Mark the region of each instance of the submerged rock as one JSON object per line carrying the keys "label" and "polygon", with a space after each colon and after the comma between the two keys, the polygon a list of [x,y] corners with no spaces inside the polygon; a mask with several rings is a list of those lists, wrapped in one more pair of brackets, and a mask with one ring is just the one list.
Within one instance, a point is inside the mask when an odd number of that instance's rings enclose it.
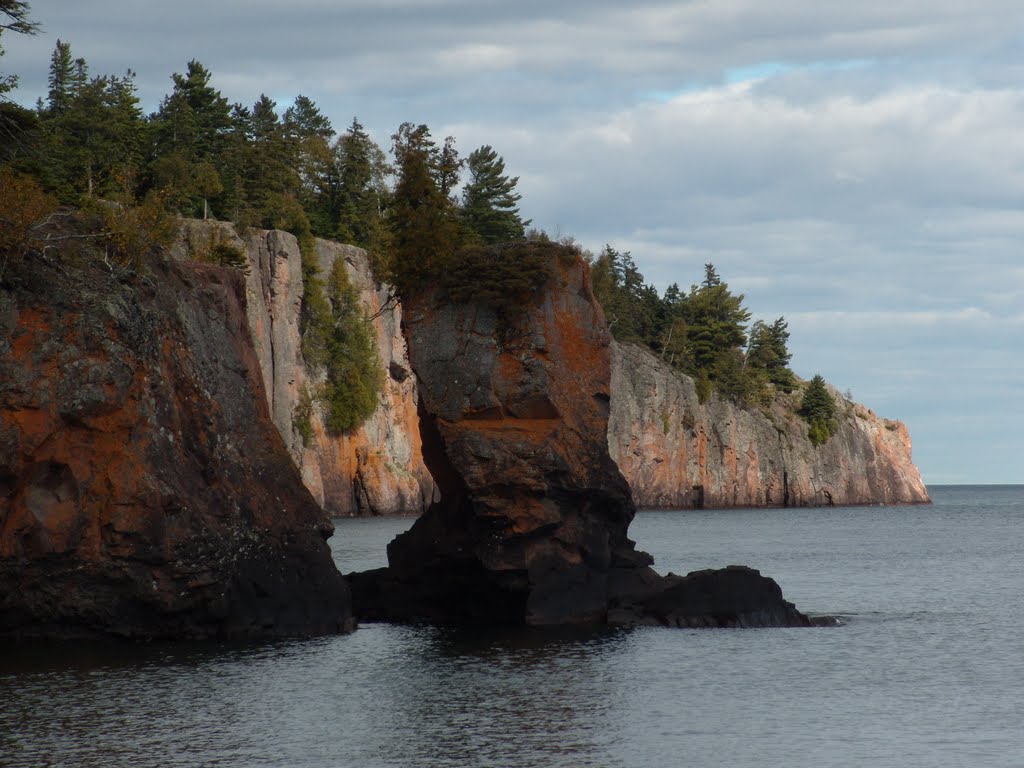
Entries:
{"label": "submerged rock", "polygon": [[678,626],[806,625],[809,620],[784,601],[776,583],[747,568],[680,576],[661,577],[650,568],[651,556],[637,550],[626,533],[635,511],[629,487],[609,454],[607,440],[611,370],[610,336],[600,307],[594,299],[587,266],[572,252],[561,252],[549,287],[533,296],[514,317],[501,317],[488,302],[444,303],[434,294],[411,300],[404,309],[411,364],[419,381],[424,458],[438,485],[441,500],[388,546],[389,567],[350,575],[356,611],[360,618],[378,620],[545,625],[593,622],[672,624]]}
{"label": "submerged rock", "polygon": [[240,273],[205,265],[159,262],[146,276],[117,278],[99,261],[63,267],[37,260],[13,277],[18,289],[0,288],[0,635],[66,637],[115,635],[137,639],[253,637],[336,632],[352,626],[350,596],[325,542],[333,527],[304,486],[270,417],[245,314],[245,286]]}

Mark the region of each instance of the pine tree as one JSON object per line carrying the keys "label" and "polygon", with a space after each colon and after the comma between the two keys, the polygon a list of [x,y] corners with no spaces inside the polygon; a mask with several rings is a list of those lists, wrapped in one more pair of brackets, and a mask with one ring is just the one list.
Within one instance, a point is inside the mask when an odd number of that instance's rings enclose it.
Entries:
{"label": "pine tree", "polygon": [[389,213],[393,242],[390,269],[390,279],[402,295],[409,295],[438,277],[456,247],[458,231],[451,202],[442,192],[437,182],[438,151],[427,126],[404,123],[392,137],[398,177]]}
{"label": "pine tree", "polygon": [[314,234],[326,237],[332,235],[331,196],[337,173],[336,161],[330,145],[334,130],[329,119],[321,113],[314,101],[300,94],[285,111],[282,120],[282,126],[285,139],[293,156],[299,179],[298,197],[310,220]]}
{"label": "pine tree", "polygon": [[[28,16],[30,5],[22,0],[0,0],[0,35],[5,31],[11,31],[16,33],[32,35],[38,31],[38,25],[30,20]],[[17,77],[13,75],[4,75],[0,72],[0,96],[14,89],[17,85]],[[0,58],[5,53],[0,44]]]}
{"label": "pine tree", "polygon": [[688,361],[693,370],[701,369],[714,370],[716,359],[725,352],[743,346],[746,342],[745,326],[751,315],[742,305],[744,295],[734,296],[729,290],[728,285],[721,280],[712,264],[705,264],[705,280],[698,286],[692,286],[687,303],[689,334]]}
{"label": "pine tree", "polygon": [[470,153],[467,163],[470,177],[463,191],[462,218],[468,229],[474,233],[486,244],[522,240],[529,221],[524,222],[520,217],[517,205],[522,196],[514,191],[518,182],[518,177],[510,178],[504,174],[505,168],[503,159],[487,144]]}
{"label": "pine tree", "polygon": [[759,320],[751,327],[746,359],[748,366],[765,371],[771,384],[785,392],[791,391],[795,385],[795,378],[788,366],[791,356],[787,345],[789,337],[788,325],[782,316],[769,325]]}
{"label": "pine tree", "polygon": [[836,419],[837,407],[834,399],[828,389],[824,379],[820,374],[816,374],[808,384],[804,394],[799,413],[809,424],[809,438],[814,445],[820,445],[829,439],[839,427]]}
{"label": "pine tree", "polygon": [[375,253],[386,249],[386,240],[383,213],[387,176],[392,172],[381,149],[367,134],[357,118],[353,118],[352,124],[336,143],[334,149],[338,171],[337,187],[334,205],[334,233],[340,239],[368,249]]}
{"label": "pine tree", "polygon": [[58,39],[51,59],[48,80],[47,112],[49,116],[54,117],[61,115],[67,110],[73,97],[72,89],[75,72],[70,43],[64,42]]}

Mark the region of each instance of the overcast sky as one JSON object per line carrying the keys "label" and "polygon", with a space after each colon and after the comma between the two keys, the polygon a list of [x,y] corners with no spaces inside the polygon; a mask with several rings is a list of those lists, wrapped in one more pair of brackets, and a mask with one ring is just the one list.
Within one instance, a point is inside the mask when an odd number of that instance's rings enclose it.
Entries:
{"label": "overcast sky", "polygon": [[696,283],[710,260],[757,317],[789,320],[794,371],[807,379],[816,372],[880,414],[908,423],[916,460],[927,483],[1024,483],[1024,5],[1020,0],[698,0],[687,2],[432,0],[176,0],[36,0],[31,6],[44,31],[34,39],[5,34],[2,70],[21,75],[19,99],[28,105],[44,94],[49,57],[59,37],[99,75],[135,70],[144,108],[151,112],[190,59],[202,61],[225,97],[251,105],[264,91],[284,109],[300,93],[314,99],[340,132],[357,116],[384,148],[400,122],[428,123],[435,137],[456,136],[462,154],[491,143],[520,182],[522,213],[551,234],[570,235],[594,251],[608,244],[631,253],[645,276],[659,288]]}

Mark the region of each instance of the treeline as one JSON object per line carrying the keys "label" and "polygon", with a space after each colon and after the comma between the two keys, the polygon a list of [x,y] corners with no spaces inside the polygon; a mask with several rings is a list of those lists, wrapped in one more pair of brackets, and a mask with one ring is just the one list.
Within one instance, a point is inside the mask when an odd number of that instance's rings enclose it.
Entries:
{"label": "treeline", "polygon": [[[799,388],[798,380],[789,366],[791,355],[788,346],[790,335],[784,316],[769,323],[759,320],[749,325],[751,314],[744,304],[744,294],[733,294],[712,263],[705,264],[703,280],[685,292],[674,282],[661,294],[645,281],[630,255],[607,246],[599,255],[590,257],[594,291],[604,309],[611,330],[616,339],[643,344],[670,365],[694,378],[699,400],[706,403],[712,393],[757,407],[768,407],[778,393],[790,394]],[[809,437],[817,446],[825,441],[837,430],[837,407],[822,378],[816,375],[804,391],[798,411],[809,423]]]}
{"label": "treeline", "polygon": [[[155,112],[146,116],[139,105],[133,74],[93,76],[85,59],[75,58],[69,43],[58,40],[50,61],[47,93],[32,111],[4,104],[5,122],[17,126],[17,141],[7,142],[0,152],[0,162],[39,181],[43,189],[68,205],[99,198],[133,204],[156,194],[167,209],[182,215],[233,221],[241,227],[260,226],[344,241],[372,251],[377,269],[407,287],[405,262],[413,249],[421,262],[431,264],[439,253],[464,244],[492,243],[523,238],[526,223],[519,217],[517,180],[504,174],[504,160],[488,145],[462,159],[451,136],[436,144],[425,125],[402,124],[392,137],[393,165],[356,118],[340,135],[312,99],[300,94],[284,109],[264,94],[250,106],[230,101],[211,84],[212,73],[195,59],[171,77],[172,87]],[[459,199],[454,195],[464,173],[468,176]],[[389,274],[398,261],[397,275]]]}
{"label": "treeline", "polygon": [[[303,352],[309,366],[325,373],[326,385],[303,406],[320,399],[332,430],[349,430],[372,412],[382,381],[366,372],[374,368],[372,334],[341,269],[321,279],[313,238],[336,239],[368,249],[375,274],[405,296],[433,284],[454,298],[489,297],[511,318],[515,298],[542,285],[555,257],[580,252],[572,245],[552,243],[543,232],[529,231],[519,211],[518,177],[507,176],[503,159],[488,145],[461,157],[453,137],[435,140],[426,124],[402,123],[391,137],[390,156],[369,136],[356,117],[340,134],[311,98],[301,95],[283,109],[264,94],[250,106],[231,101],[212,85],[212,73],[195,59],[171,78],[171,88],[151,115],[141,110],[132,70],[122,75],[93,75],[84,59],[74,57],[70,44],[58,39],[50,61],[47,93],[29,110],[3,97],[17,82],[0,74],[0,183],[0,281],[7,261],[27,253],[33,226],[57,203],[99,210],[122,259],[137,259],[140,247],[157,241],[139,234],[149,230],[166,234],[161,214],[229,220],[237,225],[284,229],[297,235],[303,259]],[[709,263],[702,281],[685,292],[674,282],[662,294],[645,282],[630,255],[607,247],[599,255],[583,254],[591,263],[594,289],[616,338],[642,343],[672,366],[694,377],[702,403],[713,394],[765,407],[777,393],[792,393],[799,385],[789,366],[788,327],[784,318],[749,325],[750,313]],[[815,381],[812,438],[819,443],[834,430],[834,416]],[[11,21],[0,29],[33,34],[25,2],[0,0],[0,17]],[[213,258],[238,265],[236,253]]]}

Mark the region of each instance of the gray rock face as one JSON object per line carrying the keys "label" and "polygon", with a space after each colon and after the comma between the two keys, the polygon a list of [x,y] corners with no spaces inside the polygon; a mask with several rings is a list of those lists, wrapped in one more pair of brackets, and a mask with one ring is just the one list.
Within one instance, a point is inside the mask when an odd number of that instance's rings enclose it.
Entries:
{"label": "gray rock face", "polygon": [[245,249],[251,266],[246,279],[247,317],[260,364],[272,417],[314,498],[332,515],[420,514],[434,496],[434,483],[422,460],[417,407],[417,383],[409,365],[404,338],[401,333],[401,306],[387,303],[390,293],[388,286],[375,283],[365,250],[318,239],[317,250],[322,278],[326,280],[337,259],[342,259],[368,315],[373,315],[385,384],[378,408],[364,424],[349,434],[334,435],[327,432],[320,414],[314,409],[311,420],[313,438],[306,445],[296,425],[296,409],[304,392],[312,392],[320,382],[304,365],[301,353],[300,315],[303,292],[300,251],[295,236],[280,231],[248,230],[241,239],[229,223],[186,220],[176,250],[181,259],[203,253],[215,239]]}
{"label": "gray rock face", "polygon": [[714,397],[706,405],[699,405],[693,381],[676,373],[650,353],[634,345],[612,343],[612,397],[608,436],[610,451],[631,486],[638,507],[695,507],[776,506],[928,503],[929,497],[919,472],[912,461],[910,436],[902,423],[880,418],[863,406],[846,400],[840,393],[832,391],[841,411],[839,432],[817,449],[807,438],[807,426],[781,398],[765,413],[743,409]]}

